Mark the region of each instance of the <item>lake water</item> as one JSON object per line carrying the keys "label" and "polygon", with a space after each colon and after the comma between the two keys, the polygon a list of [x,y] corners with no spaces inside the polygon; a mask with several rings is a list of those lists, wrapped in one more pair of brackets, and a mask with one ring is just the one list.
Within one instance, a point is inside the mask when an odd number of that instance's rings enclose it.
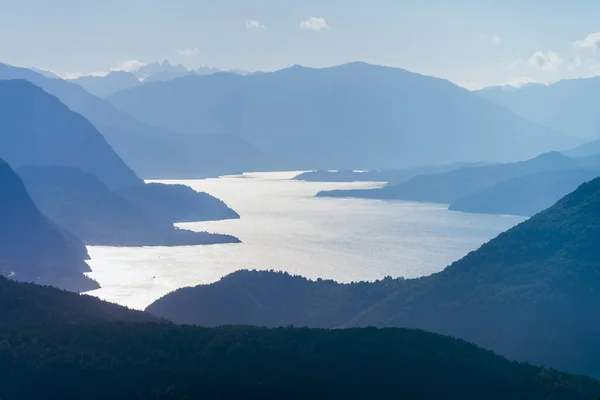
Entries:
{"label": "lake water", "polygon": [[162,181],[166,183],[182,183],[220,198],[241,215],[241,220],[178,224],[181,228],[231,234],[243,240],[242,244],[203,246],[127,248],[89,247],[91,275],[103,288],[89,293],[104,299],[141,310],[158,298],[178,288],[214,282],[223,276],[240,269],[268,269],[281,270],[311,278],[327,278],[342,282],[379,279],[387,276],[413,278],[437,272],[503,231],[522,221],[522,217],[467,214],[449,211],[445,205],[356,199],[318,198],[313,196],[320,190],[380,187],[383,183],[320,183],[293,181],[294,172],[257,173],[203,180]]}

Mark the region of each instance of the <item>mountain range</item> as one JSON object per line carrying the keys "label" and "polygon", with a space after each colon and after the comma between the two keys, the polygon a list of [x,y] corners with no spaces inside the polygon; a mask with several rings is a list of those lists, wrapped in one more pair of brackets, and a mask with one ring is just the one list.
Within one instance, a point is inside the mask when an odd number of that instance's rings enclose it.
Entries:
{"label": "mountain range", "polygon": [[[72,82],[78,84],[89,92],[99,97],[104,98],[123,90],[127,90],[146,83],[153,82],[164,82],[190,75],[209,75],[224,71],[217,68],[206,66],[200,67],[196,69],[189,69],[181,64],[171,65],[167,59],[162,62],[154,62],[142,65],[138,68],[132,71],[112,71],[105,75],[86,75],[71,79]],[[36,69],[35,71],[48,77],[59,78],[57,75],[42,70]],[[246,75],[250,73],[242,70],[233,70],[229,72],[241,75]]]}
{"label": "mountain range", "polygon": [[[81,292],[99,287],[84,274],[89,271],[85,242],[119,245],[132,240],[162,242],[181,236],[219,241],[223,237],[173,229],[173,222],[239,218],[224,202],[181,185],[145,184],[118,154],[123,153],[136,160],[136,171],[157,156],[154,169],[166,174],[207,174],[254,166],[346,165],[355,158],[365,165],[409,165],[424,161],[453,162],[453,157],[511,158],[570,142],[568,137],[540,127],[447,82],[394,69],[355,64],[320,71],[297,67],[271,74],[188,76],[167,82],[147,83],[113,95],[111,99],[151,88],[150,104],[176,86],[212,89],[185,99],[186,121],[179,121],[182,135],[141,123],[75,84],[0,64],[0,78],[24,77],[32,80],[0,80],[0,155],[18,167],[16,171],[0,158],[0,398],[10,400],[49,398],[73,399],[312,398],[361,398],[583,400],[599,398],[600,381],[512,361],[504,357],[600,378],[600,323],[594,317],[600,305],[600,178],[585,183],[550,207],[432,276],[408,280],[402,278],[344,284],[320,279],[316,281],[271,271],[239,271],[214,284],[176,290],[140,312],[38,283]],[[511,192],[516,200],[501,205],[523,209],[518,199],[530,198],[532,190],[546,194],[537,207],[600,168],[600,157],[574,158],[553,152],[519,163],[403,170],[395,178],[406,182],[381,189],[391,194],[449,201],[473,208]],[[175,324],[268,326],[205,328]],[[421,160],[432,143],[447,147],[432,150],[431,159]],[[217,131],[211,136],[199,136],[195,126]],[[164,103],[166,118],[180,115]],[[345,329],[293,328],[288,325]],[[241,138],[226,134],[232,127]],[[195,86],[205,77],[211,84]]]}
{"label": "mountain range", "polygon": [[[529,217],[549,207],[583,183],[600,175],[600,159],[598,155],[582,157],[569,157],[557,152],[549,152],[524,162],[484,165],[472,165],[464,167],[451,168],[446,172],[442,169],[429,168],[393,171],[382,173],[375,171],[364,174],[374,177],[389,178],[388,184],[382,188],[372,189],[338,190],[322,191],[317,193],[317,197],[347,197],[439,203],[449,204],[449,210],[473,213],[516,215]],[[424,172],[411,177],[410,173],[414,171]],[[339,175],[334,172],[320,177]],[[400,179],[403,175],[408,179]],[[352,177],[359,175],[354,173]]]}
{"label": "mountain range", "polygon": [[404,182],[419,175],[441,173],[469,166],[479,166],[486,163],[452,163],[454,164],[426,166],[403,169],[396,169],[376,170],[362,171],[346,170],[326,171],[322,170],[303,172],[293,178],[295,180],[311,182],[359,182],[363,181],[370,182],[386,182],[390,185]]}
{"label": "mountain range", "polygon": [[287,169],[378,169],[459,162],[494,161],[516,161],[550,150],[561,150],[573,147],[579,142],[565,134],[535,124],[480,96],[444,80],[421,75],[396,68],[381,67],[362,63],[353,63],[330,68],[314,69],[297,66],[274,72],[241,76],[225,73],[202,76],[188,76],[166,82],[145,84],[107,97],[111,104],[145,123],[192,136],[200,134],[231,135],[250,142],[275,160],[277,166]]}
{"label": "mountain range", "polygon": [[481,96],[503,106],[535,123],[578,137],[588,140],[598,139],[600,135],[600,117],[596,111],[595,105],[600,99],[600,77],[591,78],[567,79],[548,85],[536,84],[508,90],[504,87],[489,87],[475,92]]}
{"label": "mountain range", "polygon": [[550,207],[566,194],[571,192],[584,183],[600,176],[600,169],[568,168],[564,169],[527,174],[503,181],[493,186],[462,198],[450,204],[449,209],[455,211],[490,214],[515,215],[529,217]]}
{"label": "mountain range", "polygon": [[235,218],[240,217],[222,202],[206,194],[201,194],[189,188],[157,184],[147,185],[123,162],[92,124],[80,115],[70,110],[56,98],[28,81],[22,80],[2,80],[0,86],[0,155],[19,169],[36,204],[45,214],[88,244],[103,245],[182,245],[224,243],[236,243],[240,241],[230,236],[187,231],[173,228],[173,223],[180,222]]}
{"label": "mountain range", "polygon": [[23,80],[0,80],[0,152],[0,156],[15,168],[27,165],[59,165],[78,168],[96,175],[111,188],[124,187],[143,183],[136,175],[120,158],[93,125],[83,117],[71,111],[55,97],[48,94],[30,82]]}
{"label": "mountain range", "polygon": [[72,80],[72,82],[82,87],[90,93],[101,98],[103,98],[120,91],[133,88],[142,84],[139,78],[134,74],[130,72],[118,71],[113,71],[104,76],[83,76]]}
{"label": "mountain range", "polygon": [[550,152],[538,156],[532,159],[520,162],[477,166],[469,166],[441,173],[428,173],[416,176],[402,183],[389,185],[378,189],[321,191],[316,196],[325,197],[351,197],[400,200],[449,204],[493,186],[505,180],[538,172],[551,171],[577,167],[577,162],[573,159],[556,152]]}
{"label": "mountain range", "polygon": [[29,81],[57,98],[71,110],[81,115],[90,121],[125,162],[138,174],[146,179],[176,178],[183,179],[238,173],[244,171],[268,169],[271,164],[267,157],[255,147],[241,139],[226,135],[204,135],[198,136],[180,135],[171,131],[147,125],[116,109],[105,101],[89,93],[78,85],[61,79],[50,79],[28,69],[15,67],[0,63],[0,80],[12,80],[23,79]]}

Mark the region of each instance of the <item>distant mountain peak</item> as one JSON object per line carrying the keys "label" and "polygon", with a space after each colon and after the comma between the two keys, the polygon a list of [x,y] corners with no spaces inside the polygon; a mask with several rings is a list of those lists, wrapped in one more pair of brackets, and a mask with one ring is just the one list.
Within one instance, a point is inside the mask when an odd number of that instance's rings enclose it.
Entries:
{"label": "distant mountain peak", "polygon": [[139,79],[146,79],[151,76],[161,73],[188,73],[192,72],[182,64],[173,65],[166,59],[161,62],[158,61],[149,63],[142,66],[133,72]]}

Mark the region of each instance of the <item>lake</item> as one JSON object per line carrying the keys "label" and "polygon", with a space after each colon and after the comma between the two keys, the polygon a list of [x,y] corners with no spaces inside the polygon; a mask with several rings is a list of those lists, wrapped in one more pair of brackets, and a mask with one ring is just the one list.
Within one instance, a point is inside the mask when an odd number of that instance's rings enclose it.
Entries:
{"label": "lake", "polygon": [[141,310],[158,298],[180,287],[211,283],[238,269],[269,269],[280,270],[314,279],[323,278],[344,282],[381,279],[387,276],[413,278],[438,272],[498,234],[523,221],[523,217],[469,214],[449,211],[445,205],[359,199],[315,198],[315,194],[321,190],[371,188],[383,186],[378,182],[324,183],[293,181],[296,172],[255,173],[211,179],[161,182],[186,184],[199,191],[205,191],[223,200],[241,215],[241,220],[177,224],[184,229],[232,234],[244,243],[207,246],[121,248],[88,246],[92,259],[89,264],[93,271],[89,276],[98,281],[102,288],[89,293],[100,298]]}

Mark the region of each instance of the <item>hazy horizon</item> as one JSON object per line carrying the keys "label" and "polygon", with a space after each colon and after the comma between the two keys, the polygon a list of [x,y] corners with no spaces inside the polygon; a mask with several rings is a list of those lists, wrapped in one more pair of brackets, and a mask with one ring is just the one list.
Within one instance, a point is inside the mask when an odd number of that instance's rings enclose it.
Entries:
{"label": "hazy horizon", "polygon": [[[124,3],[113,0],[93,4],[71,0],[60,0],[50,3],[40,0],[29,0],[5,4],[0,19],[0,34],[12,40],[0,42],[1,61],[20,66],[47,69],[65,77],[104,73],[113,70],[130,70],[142,64],[165,60],[194,69],[206,65],[224,70],[273,71],[297,64],[312,67],[332,66],[357,61],[402,68],[427,75],[444,78],[469,89],[495,85],[535,82],[547,83],[567,78],[597,76],[600,72],[600,59],[596,51],[600,38],[596,21],[597,3],[588,0],[580,1],[575,8],[557,1],[520,3],[491,1],[479,2],[460,1],[449,4],[441,0],[393,2],[383,6],[362,0],[319,2],[315,0],[282,3],[274,0],[233,1],[211,5],[206,1],[151,2],[133,1]],[[36,50],[23,52],[24,48]]]}

